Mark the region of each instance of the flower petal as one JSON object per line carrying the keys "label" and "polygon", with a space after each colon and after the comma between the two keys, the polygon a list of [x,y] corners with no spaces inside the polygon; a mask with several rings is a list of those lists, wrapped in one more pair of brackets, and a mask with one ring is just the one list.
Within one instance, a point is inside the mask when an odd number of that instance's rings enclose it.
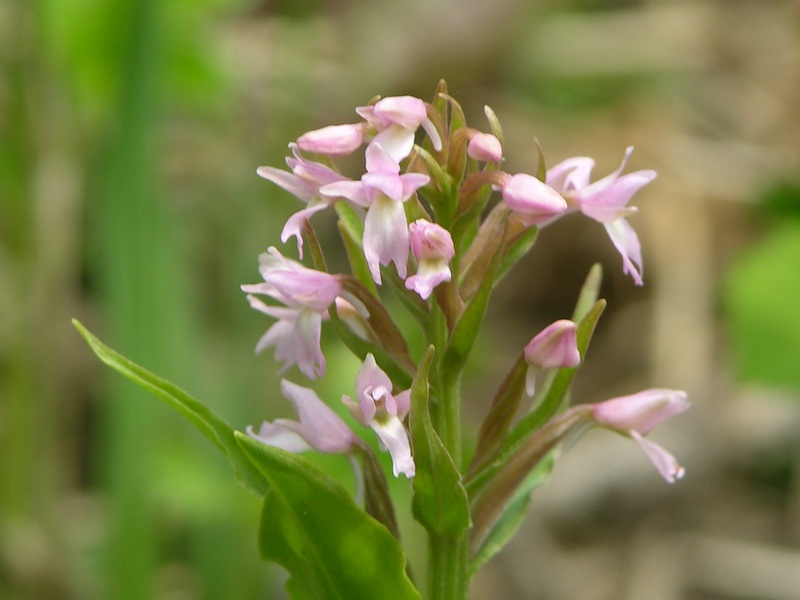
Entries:
{"label": "flower petal", "polygon": [[629,434],[638,444],[648,457],[665,480],[669,483],[673,483],[684,476],[685,470],[679,464],[673,455],[657,444],[651,441],[644,439],[637,431],[633,431]]}

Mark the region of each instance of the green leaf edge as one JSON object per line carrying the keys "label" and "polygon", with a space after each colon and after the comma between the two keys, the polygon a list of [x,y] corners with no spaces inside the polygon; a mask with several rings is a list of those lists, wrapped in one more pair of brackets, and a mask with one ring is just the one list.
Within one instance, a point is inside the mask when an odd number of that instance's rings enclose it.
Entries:
{"label": "green leaf edge", "polygon": [[261,497],[270,489],[267,481],[253,465],[237,444],[234,429],[222,418],[174,384],[157,376],[104,344],[76,319],[72,319],[72,324],[77,330],[100,360],[141,387],[163,400],[187,419],[221,451],[228,457],[238,481],[247,488]]}

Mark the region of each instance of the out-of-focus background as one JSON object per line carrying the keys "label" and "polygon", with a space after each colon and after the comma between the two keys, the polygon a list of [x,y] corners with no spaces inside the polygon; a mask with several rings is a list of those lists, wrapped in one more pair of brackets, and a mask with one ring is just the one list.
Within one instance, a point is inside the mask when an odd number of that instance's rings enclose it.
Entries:
{"label": "out-of-focus background", "polygon": [[[505,368],[540,326],[569,314],[582,280],[594,260],[605,267],[603,294],[610,302],[573,392],[575,401],[596,401],[654,386],[687,389],[694,408],[653,435],[679,457],[688,475],[674,486],[666,485],[628,439],[593,431],[565,453],[516,540],[475,579],[473,598],[559,600],[798,600],[800,592],[800,3],[787,0],[528,0],[367,2],[363,0],[0,0],[0,598],[11,600],[284,598],[282,574],[258,561],[255,539],[259,502],[235,483],[223,458],[177,414],[98,363],[69,323],[75,316],[125,354],[189,390],[239,428],[286,413],[270,351],[255,358],[252,348],[270,321],[250,310],[237,286],[258,280],[256,256],[276,241],[284,221],[300,204],[254,174],[257,165],[282,165],[287,143],[311,128],[357,120],[352,108],[379,94],[430,97],[440,77],[463,104],[472,126],[487,130],[482,105],[492,105],[505,129],[509,172],[534,170],[536,136],[550,165],[575,154],[595,156],[598,177],[616,169],[627,145],[637,146],[628,169],[655,168],[660,177],[634,198],[641,212],[630,220],[643,239],[646,286],[638,289],[622,272],[619,258],[599,225],[574,215],[547,229],[499,291],[467,386],[466,411],[476,424]],[[319,392],[333,401],[351,391],[354,361],[334,351]],[[321,236],[335,240],[330,221],[319,217]]]}

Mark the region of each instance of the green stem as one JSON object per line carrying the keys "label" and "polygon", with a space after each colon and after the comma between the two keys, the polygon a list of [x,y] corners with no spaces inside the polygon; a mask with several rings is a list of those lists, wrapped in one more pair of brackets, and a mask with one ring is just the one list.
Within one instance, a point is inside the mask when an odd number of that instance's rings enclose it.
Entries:
{"label": "green stem", "polygon": [[443,377],[443,384],[440,389],[440,414],[439,421],[436,425],[437,431],[445,447],[459,470],[462,468],[461,435],[461,409],[460,386],[460,373],[451,377],[447,376]]}
{"label": "green stem", "polygon": [[[429,532],[429,600],[465,600],[467,596],[468,580],[468,552],[469,546],[468,531],[465,530],[456,535],[446,535]],[[461,430],[460,373],[451,376],[445,375],[440,378],[439,395],[439,403],[435,425],[438,434],[443,444],[459,471],[462,469]]]}
{"label": "green stem", "polygon": [[429,539],[429,600],[465,600],[467,596],[468,578],[467,566],[468,548],[468,540],[466,534],[463,533],[457,537],[430,534]]}

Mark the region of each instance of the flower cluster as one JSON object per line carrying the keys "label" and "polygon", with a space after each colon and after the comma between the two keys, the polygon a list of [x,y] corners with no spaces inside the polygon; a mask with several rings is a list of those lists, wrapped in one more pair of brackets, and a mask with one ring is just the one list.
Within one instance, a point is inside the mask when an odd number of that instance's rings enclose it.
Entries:
{"label": "flower cluster", "polygon": [[[411,481],[411,515],[428,532],[428,590],[442,600],[467,600],[468,578],[512,537],[533,491],[549,477],[562,446],[592,426],[631,438],[670,484],[685,475],[674,455],[646,437],[658,425],[689,408],[685,392],[655,388],[593,404],[571,404],[571,382],[588,356],[589,343],[606,303],[599,295],[602,273],[599,264],[591,268],[572,313],[533,333],[490,398],[483,399],[485,415],[470,444],[463,443],[461,411],[462,382],[494,289],[533,246],[539,232],[572,211],[603,224],[635,285],[643,284],[641,243],[626,218],[637,210],[629,205],[632,195],[656,177],[652,170],[623,173],[633,149],[628,147],[618,170],[592,182],[593,159],[570,157],[547,170],[543,156],[532,172],[506,172],[502,129],[495,113],[485,106],[488,131],[471,128],[461,107],[441,81],[431,102],[408,96],[380,98],[356,109],[359,121],[306,132],[289,145],[288,170],[262,166],[257,174],[296,196],[304,205],[286,221],[280,238],[284,244],[295,238],[298,260],[271,246],[259,256],[260,282],[241,286],[252,308],[274,320],[256,344],[257,353],[272,347],[282,372],[281,391],[293,407],[296,418],[280,418],[236,433],[225,420],[181,390],[110,349],[75,322],[94,352],[104,361],[178,410],[227,455],[239,481],[264,499],[259,544],[263,556],[284,566],[291,576],[286,588],[296,598],[371,598],[420,600],[403,547],[385,467],[372,445],[390,454],[393,475]],[[293,380],[297,372],[314,381],[326,375],[326,354],[321,347],[323,327],[331,327],[362,366],[334,405]],[[349,270],[329,273],[325,253],[311,221],[319,211],[334,211]],[[355,476],[353,492],[299,453],[310,451],[346,455]],[[358,153],[364,158],[361,172],[343,174],[335,160]]]}
{"label": "flower cluster", "polygon": [[[473,455],[464,461],[459,422],[460,381],[494,286],[533,245],[537,232],[573,211],[602,223],[622,258],[623,269],[637,285],[643,284],[640,241],[626,218],[637,210],[628,204],[633,194],[656,177],[649,169],[622,174],[633,150],[629,147],[618,170],[592,182],[593,159],[571,157],[546,170],[543,161],[534,173],[504,172],[503,134],[495,113],[487,107],[488,133],[467,126],[463,111],[441,83],[432,103],[408,96],[382,98],[356,109],[360,121],[306,132],[289,145],[288,170],[260,166],[257,173],[297,197],[305,205],[286,221],[280,240],[295,238],[300,260],[308,253],[313,267],[283,256],[274,246],[259,258],[262,282],[243,286],[252,307],[276,320],[256,344],[257,352],[272,346],[285,371],[294,365],[311,380],[324,376],[326,363],[320,343],[322,322],[329,320],[345,343],[363,361],[351,395],[341,397],[354,422],[375,432],[380,447],[390,453],[394,475],[415,480],[415,516],[432,531],[430,513],[456,520],[456,508],[442,516],[440,507],[462,493],[469,516],[461,525],[464,537],[471,526],[470,548],[477,556],[511,501],[530,481],[528,474],[571,434],[592,424],[633,438],[666,481],[679,479],[684,472],[670,453],[643,437],[663,421],[689,408],[685,392],[656,388],[596,404],[567,407],[568,386],[585,357],[592,331],[606,303],[598,298],[599,270],[590,274],[574,313],[533,335],[488,406]],[[284,379],[281,390],[294,406],[299,420],[277,419],[247,433],[266,444],[294,452],[309,450],[365,456],[372,451],[343,419],[311,390]],[[324,255],[310,220],[322,210],[335,210],[351,273],[327,273]],[[411,349],[384,300],[391,292],[421,326],[427,350]],[[339,172],[336,158],[363,152],[363,171],[352,178]],[[429,485],[433,480],[452,482],[451,492],[440,492]]]}

